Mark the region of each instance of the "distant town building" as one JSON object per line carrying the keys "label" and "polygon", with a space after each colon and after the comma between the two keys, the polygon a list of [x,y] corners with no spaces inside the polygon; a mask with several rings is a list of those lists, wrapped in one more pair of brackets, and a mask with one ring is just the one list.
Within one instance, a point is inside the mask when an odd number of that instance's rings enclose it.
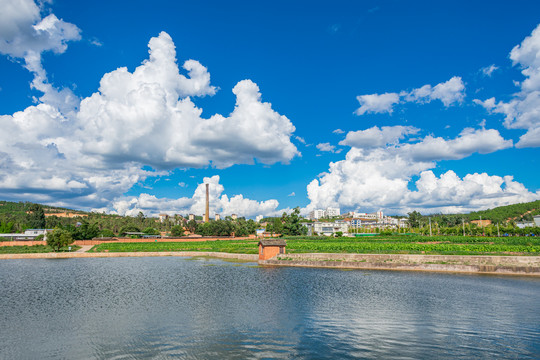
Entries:
{"label": "distant town building", "polygon": [[328,207],[326,210],[326,215],[327,217],[331,217],[340,216],[340,208],[336,208]]}
{"label": "distant town building", "polygon": [[521,222],[516,222],[516,226],[521,229],[523,229],[529,227],[533,227],[535,226],[535,222],[531,221],[525,221]]}
{"label": "distant town building", "polygon": [[188,217],[189,220],[195,220],[195,215],[193,214],[189,214]]}
{"label": "distant town building", "polygon": [[232,220],[236,220],[238,216],[236,215],[238,214],[231,214],[231,218]]}
{"label": "distant town building", "polygon": [[158,217],[159,217],[159,221],[162,223],[166,221],[169,217],[169,215],[167,214],[159,214]]}
{"label": "distant town building", "polygon": [[310,223],[302,223],[302,225],[307,227],[308,231],[308,235],[314,235],[315,233],[319,235],[331,236],[339,232],[344,234],[348,232],[349,228],[349,224],[345,221],[327,222],[317,222]]}
{"label": "distant town building", "polygon": [[408,219],[406,218],[402,218],[398,219],[398,225],[400,228],[404,228],[408,227],[409,223],[408,224]]}
{"label": "distant town building", "polygon": [[316,210],[311,211],[309,215],[309,218],[315,220],[322,218],[326,216],[326,214],[325,210],[316,209]]}
{"label": "distant town building", "polygon": [[220,220],[220,214],[217,214],[216,212],[214,220],[215,218],[216,221]]}
{"label": "distant town building", "polygon": [[52,232],[54,230],[52,229],[28,229],[23,233],[8,233],[0,234],[0,237],[5,238],[12,240],[33,240],[37,237],[41,235],[45,235],[44,236],[43,240],[46,240],[47,234],[48,232]]}
{"label": "distant town building", "polygon": [[255,219],[256,221],[256,222],[260,223],[260,221],[264,218],[263,215],[257,215]]}
{"label": "distant town building", "polygon": [[540,215],[535,216],[533,217],[534,221],[536,227],[540,227]]}

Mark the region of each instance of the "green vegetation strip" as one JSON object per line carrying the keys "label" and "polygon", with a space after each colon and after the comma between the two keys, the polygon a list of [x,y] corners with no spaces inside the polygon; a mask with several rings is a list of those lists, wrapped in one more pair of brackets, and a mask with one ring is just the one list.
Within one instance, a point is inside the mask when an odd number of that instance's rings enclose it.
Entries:
{"label": "green vegetation strip", "polygon": [[540,255],[540,239],[527,237],[490,238],[482,237],[478,238],[453,236],[438,236],[434,237],[418,236],[379,236],[370,238],[321,238],[295,237],[287,238],[287,252],[292,253],[391,253],[414,254],[467,255],[512,255],[516,254],[531,255]]}
{"label": "green vegetation strip", "polygon": [[248,254],[258,254],[258,241],[248,240],[230,241],[232,240],[221,241],[190,242],[164,242],[132,243],[105,243],[93,247],[89,252],[148,252],[171,251],[190,251],[213,252],[241,253]]}
{"label": "green vegetation strip", "polygon": [[[435,236],[431,237],[411,235],[413,236],[381,236],[366,238],[294,237],[287,238],[287,253],[372,253],[423,254],[460,255],[540,255],[540,239],[529,237],[490,238],[484,237]],[[158,242],[140,243],[108,243],[95,246],[90,252],[144,252],[167,251],[199,251],[256,254],[258,250],[258,240],[244,240],[232,241],[183,242],[172,242],[162,243]]]}
{"label": "green vegetation strip", "polygon": [[[51,247],[44,245],[24,246],[4,246],[0,247],[0,254],[14,254],[37,253],[49,253],[54,251]],[[81,248],[77,246],[71,246],[71,253]],[[69,252],[68,247],[60,249],[60,252]]]}

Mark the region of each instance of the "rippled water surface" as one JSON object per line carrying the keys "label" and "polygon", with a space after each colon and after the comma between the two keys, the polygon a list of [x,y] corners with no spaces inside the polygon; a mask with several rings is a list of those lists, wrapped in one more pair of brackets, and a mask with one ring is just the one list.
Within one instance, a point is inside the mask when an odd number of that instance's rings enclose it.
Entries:
{"label": "rippled water surface", "polygon": [[175,257],[141,258],[0,260],[0,359],[161,359],[175,357],[191,359],[302,358],[308,359],[383,358],[417,359],[422,358],[540,358],[540,280],[531,278],[373,271],[293,268],[262,268],[253,263],[233,263],[215,259],[191,259]]}

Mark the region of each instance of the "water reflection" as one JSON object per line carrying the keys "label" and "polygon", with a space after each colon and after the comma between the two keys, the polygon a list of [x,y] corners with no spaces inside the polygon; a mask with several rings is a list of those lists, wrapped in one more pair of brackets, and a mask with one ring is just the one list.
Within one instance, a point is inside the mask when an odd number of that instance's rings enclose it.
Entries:
{"label": "water reflection", "polygon": [[5,260],[0,263],[1,358],[138,359],[157,359],[173,357],[192,358],[419,358],[533,358],[540,353],[540,316],[535,308],[540,296],[539,279],[398,272],[339,271],[330,269],[262,268],[250,263],[237,264],[214,259],[171,258],[70,259],[66,260]]}

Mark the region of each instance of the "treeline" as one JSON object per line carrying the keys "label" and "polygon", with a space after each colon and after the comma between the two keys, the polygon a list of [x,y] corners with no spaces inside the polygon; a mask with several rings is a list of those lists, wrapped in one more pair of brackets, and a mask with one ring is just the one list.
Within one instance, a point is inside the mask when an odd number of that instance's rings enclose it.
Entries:
{"label": "treeline", "polygon": [[300,216],[300,211],[299,207],[296,207],[291,214],[283,213],[281,217],[268,218],[267,221],[266,231],[275,234],[280,234],[288,236],[293,235],[307,235],[307,228],[300,223],[305,220]]}
{"label": "treeline", "polygon": [[[234,220],[227,216],[224,220],[212,221],[205,223],[200,222],[201,216],[196,216],[194,221],[178,215],[170,217],[161,221],[157,218],[147,217],[141,212],[136,216],[126,216],[78,212],[72,210],[52,207],[46,207],[39,204],[27,203],[0,202],[0,233],[22,233],[26,229],[61,229],[67,231],[75,240],[90,239],[97,237],[108,237],[121,236],[129,232],[141,232],[147,235],[158,235],[163,232],[175,236],[184,236],[187,231],[205,236],[243,236],[254,234],[259,226],[255,221],[242,218]],[[45,212],[61,212],[73,213],[82,215],[73,217],[45,216]]]}

